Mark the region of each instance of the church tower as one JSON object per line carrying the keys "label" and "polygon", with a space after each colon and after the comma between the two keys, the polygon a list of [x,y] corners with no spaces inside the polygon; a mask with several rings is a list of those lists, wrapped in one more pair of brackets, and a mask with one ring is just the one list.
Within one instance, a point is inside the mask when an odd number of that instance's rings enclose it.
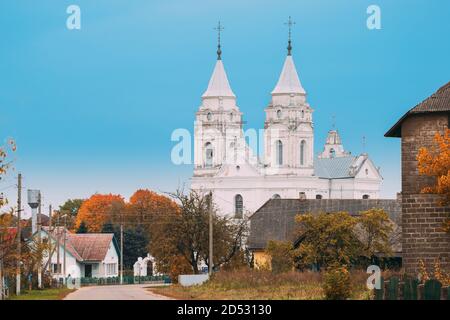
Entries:
{"label": "church tower", "polygon": [[196,115],[196,119],[194,127],[194,176],[212,176],[216,175],[224,164],[238,162],[237,158],[240,150],[244,147],[244,141],[242,127],[242,114],[236,104],[236,97],[230,86],[221,57],[220,33],[222,29],[219,21],[218,29],[218,39],[217,60],[207,88],[202,97],[202,103]]}
{"label": "church tower", "polygon": [[314,140],[312,116],[313,110],[306,101],[306,93],[299,79],[292,55],[291,34],[291,28],[294,23],[290,17],[288,23],[289,29],[288,51],[279,80],[274,89],[271,93],[272,97],[271,102],[265,110],[266,114],[265,127],[265,159],[266,175],[272,175],[281,174],[311,176],[314,174],[314,167],[313,163],[314,151],[313,146]]}

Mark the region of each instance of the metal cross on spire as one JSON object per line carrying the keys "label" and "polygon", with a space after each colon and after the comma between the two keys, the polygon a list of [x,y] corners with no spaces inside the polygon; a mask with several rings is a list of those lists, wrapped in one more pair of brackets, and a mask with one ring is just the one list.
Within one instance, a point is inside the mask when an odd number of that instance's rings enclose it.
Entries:
{"label": "metal cross on spire", "polygon": [[221,33],[224,29],[224,28],[221,24],[219,20],[218,23],[217,27],[214,28],[214,30],[216,30],[218,34],[218,43],[217,56],[217,60],[221,60],[221,53],[222,55],[221,46]]}
{"label": "metal cross on spire", "polygon": [[292,48],[291,43],[291,36],[292,26],[296,24],[292,19],[290,15],[288,20],[289,21],[284,24],[288,26],[288,48],[287,46],[288,52],[288,57],[289,55],[290,57]]}

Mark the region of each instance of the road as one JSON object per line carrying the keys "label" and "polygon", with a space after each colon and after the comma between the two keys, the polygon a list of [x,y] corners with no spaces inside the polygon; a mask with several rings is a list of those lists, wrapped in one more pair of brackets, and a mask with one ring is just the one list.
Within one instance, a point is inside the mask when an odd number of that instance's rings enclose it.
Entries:
{"label": "road", "polygon": [[148,284],[141,285],[138,284],[134,285],[117,285],[95,286],[84,287],[66,296],[63,300],[170,300],[170,298],[163,296],[155,294],[144,288],[150,287]]}

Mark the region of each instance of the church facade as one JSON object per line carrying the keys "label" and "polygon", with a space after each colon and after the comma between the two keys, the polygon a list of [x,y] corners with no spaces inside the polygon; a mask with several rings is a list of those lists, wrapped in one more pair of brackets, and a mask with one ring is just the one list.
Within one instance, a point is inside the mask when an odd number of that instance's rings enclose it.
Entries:
{"label": "church facade", "polygon": [[250,148],[243,127],[243,114],[238,107],[236,97],[230,86],[221,56],[220,43],[218,49],[218,57],[206,91],[202,94],[202,102],[196,114],[194,130],[194,170],[190,188],[204,194],[212,192],[213,201],[220,214],[236,218],[241,218],[252,214],[271,198],[310,199],[378,199],[382,180],[379,170],[366,153],[355,156],[345,150],[339,134],[337,130],[330,130],[323,149],[317,156],[314,152],[314,134],[313,109],[307,101],[307,95],[300,81],[292,55],[291,41],[289,40],[288,52],[277,84],[271,93],[272,98],[265,110],[266,118],[264,125],[264,153],[259,156]]}

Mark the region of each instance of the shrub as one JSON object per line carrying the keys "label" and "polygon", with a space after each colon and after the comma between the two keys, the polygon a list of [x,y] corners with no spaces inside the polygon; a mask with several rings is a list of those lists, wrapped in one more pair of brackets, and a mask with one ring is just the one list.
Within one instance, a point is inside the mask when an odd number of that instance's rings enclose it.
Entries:
{"label": "shrub", "polygon": [[349,298],[351,294],[351,281],[349,272],[345,266],[340,266],[332,265],[326,272],[324,276],[323,287],[324,292],[326,300],[345,300]]}
{"label": "shrub", "polygon": [[266,250],[269,255],[270,255],[271,259],[271,269],[273,273],[282,273],[292,271],[293,267],[293,248],[291,242],[273,241],[269,241]]}

